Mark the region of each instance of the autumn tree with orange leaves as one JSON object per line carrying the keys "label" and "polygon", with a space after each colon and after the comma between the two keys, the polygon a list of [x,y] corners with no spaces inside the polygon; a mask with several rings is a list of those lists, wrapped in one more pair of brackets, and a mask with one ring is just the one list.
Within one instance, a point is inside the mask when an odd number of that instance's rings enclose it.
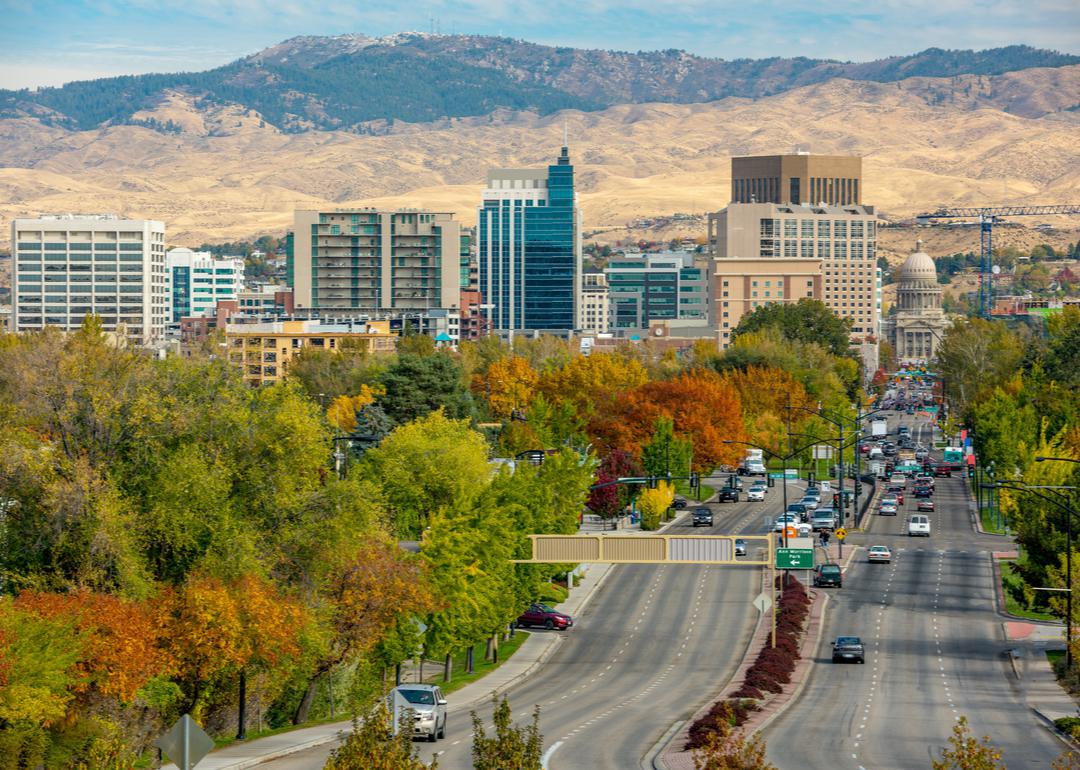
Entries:
{"label": "autumn tree with orange leaves", "polygon": [[503,418],[509,417],[516,410],[523,410],[535,394],[535,389],[539,376],[525,358],[515,355],[493,362],[483,379],[485,393],[493,415]]}

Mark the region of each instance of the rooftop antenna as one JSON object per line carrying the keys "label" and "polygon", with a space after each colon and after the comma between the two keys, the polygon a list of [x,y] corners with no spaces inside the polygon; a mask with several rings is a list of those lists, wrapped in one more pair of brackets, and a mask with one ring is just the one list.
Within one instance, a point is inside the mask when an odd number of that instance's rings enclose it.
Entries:
{"label": "rooftop antenna", "polygon": [[568,148],[568,124],[566,119],[564,117],[564,137],[563,146]]}

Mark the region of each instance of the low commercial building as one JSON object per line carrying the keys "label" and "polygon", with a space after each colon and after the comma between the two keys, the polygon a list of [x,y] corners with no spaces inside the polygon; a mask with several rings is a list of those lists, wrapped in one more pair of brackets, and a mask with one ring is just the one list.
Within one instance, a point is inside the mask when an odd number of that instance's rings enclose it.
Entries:
{"label": "low commercial building", "polygon": [[690,320],[703,324],[710,321],[710,281],[708,263],[704,260],[696,261],[693,254],[686,252],[663,252],[636,256],[629,255],[613,259],[604,271],[607,280],[610,306],[610,328],[615,334],[625,337],[640,336],[647,333],[651,322],[659,320]]}
{"label": "low commercial building", "polygon": [[715,287],[716,325],[720,348],[726,348],[731,342],[731,334],[743,317],[758,308],[777,303],[794,303],[806,297],[823,300],[824,281],[822,261],[817,259],[756,259],[727,258],[713,260],[713,283]]}
{"label": "low commercial building", "polygon": [[605,333],[609,331],[610,325],[610,295],[606,275],[602,271],[593,269],[584,271],[581,298],[581,306],[579,314],[582,333]]}
{"label": "low commercial building", "polygon": [[398,336],[392,332],[387,321],[328,323],[312,320],[295,320],[264,323],[230,323],[226,328],[226,344],[229,361],[242,369],[245,381],[253,387],[278,381],[286,376],[290,362],[306,350],[338,350],[345,344],[361,346],[371,353],[394,352]]}

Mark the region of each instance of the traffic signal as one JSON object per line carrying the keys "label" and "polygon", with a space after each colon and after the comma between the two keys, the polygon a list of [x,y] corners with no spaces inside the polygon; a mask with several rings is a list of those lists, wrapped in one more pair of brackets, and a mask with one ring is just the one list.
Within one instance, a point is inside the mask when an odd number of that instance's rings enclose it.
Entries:
{"label": "traffic signal", "polygon": [[767,487],[770,488],[774,487],[775,481],[770,475],[766,480]]}
{"label": "traffic signal", "polygon": [[816,475],[814,471],[808,471],[808,487],[812,488],[816,487]]}
{"label": "traffic signal", "polygon": [[975,466],[973,465],[969,465],[967,469],[969,478],[974,478],[975,476]]}

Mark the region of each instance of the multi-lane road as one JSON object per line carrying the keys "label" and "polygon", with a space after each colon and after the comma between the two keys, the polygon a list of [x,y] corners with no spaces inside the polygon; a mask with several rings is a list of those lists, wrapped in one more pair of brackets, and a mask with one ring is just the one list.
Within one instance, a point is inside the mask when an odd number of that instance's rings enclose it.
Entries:
{"label": "multi-lane road", "polygon": [[[1004,654],[1009,644],[1001,639],[1000,619],[995,613],[990,550],[1001,547],[1001,541],[974,532],[960,477],[937,479],[931,538],[911,538],[906,535],[905,519],[916,503],[909,494],[897,517],[870,514],[868,531],[850,537],[849,542],[866,546],[881,544],[893,549],[892,564],[868,564],[861,550],[845,575],[844,588],[833,593],[827,611],[822,643],[800,699],[765,730],[770,760],[780,768],[828,767],[834,770],[925,769],[947,744],[955,718],[965,714],[975,735],[990,735],[1010,768],[1046,768],[1063,748],[1019,698]],[[868,652],[865,665],[831,664],[829,641],[840,635],[861,636]]]}
{"label": "multi-lane road", "polygon": [[[990,734],[1012,767],[1046,767],[1061,748],[1024,705],[1013,688],[994,610],[990,557],[993,540],[973,533],[960,478],[938,480],[931,538],[908,538],[904,533],[906,514],[915,511],[910,497],[896,517],[869,516],[869,531],[848,538],[853,545],[887,544],[895,551],[892,565],[867,564],[860,550],[828,607],[823,641],[803,692],[795,703],[766,729],[769,757],[779,768],[925,768],[947,740],[954,718],[966,714],[977,734]],[[672,723],[687,718],[727,682],[742,656],[757,615],[750,602],[762,586],[758,568],[682,566],[616,566],[557,649],[534,676],[507,691],[516,719],[527,720],[534,705],[539,705],[548,769],[635,769]],[[713,504],[714,527],[695,532],[761,534],[783,506],[780,486],[770,489],[765,503]],[[417,746],[427,760],[437,751],[440,768],[471,769],[471,726],[467,709],[454,707],[452,694],[447,740]],[[832,665],[828,641],[840,634],[861,635],[867,646],[866,665]],[[320,770],[331,747],[323,746],[264,765],[271,770]],[[929,427],[908,416],[905,422],[929,442]],[[789,500],[800,497],[802,483],[789,484]],[[490,704],[476,711],[490,725]],[[668,531],[694,533],[686,523]]]}
{"label": "multi-lane road", "polygon": [[[516,719],[526,721],[535,704],[541,707],[540,725],[550,770],[587,768],[618,770],[635,767],[675,720],[686,719],[730,678],[742,657],[758,614],[751,602],[761,589],[761,568],[627,565],[615,567],[559,646],[536,675],[506,692]],[[762,534],[766,517],[775,518],[782,508],[781,486],[769,489],[766,502],[713,504],[714,527],[690,527],[688,511],[679,524],[666,531],[672,534]],[[440,769],[471,769],[471,724],[468,710],[455,708],[451,694],[447,739],[434,744],[417,744],[422,757],[429,759],[437,751]],[[269,770],[318,770],[331,749],[325,746],[265,764]],[[789,483],[789,499],[798,499],[805,485]],[[476,712],[490,725],[491,706],[483,703]]]}

